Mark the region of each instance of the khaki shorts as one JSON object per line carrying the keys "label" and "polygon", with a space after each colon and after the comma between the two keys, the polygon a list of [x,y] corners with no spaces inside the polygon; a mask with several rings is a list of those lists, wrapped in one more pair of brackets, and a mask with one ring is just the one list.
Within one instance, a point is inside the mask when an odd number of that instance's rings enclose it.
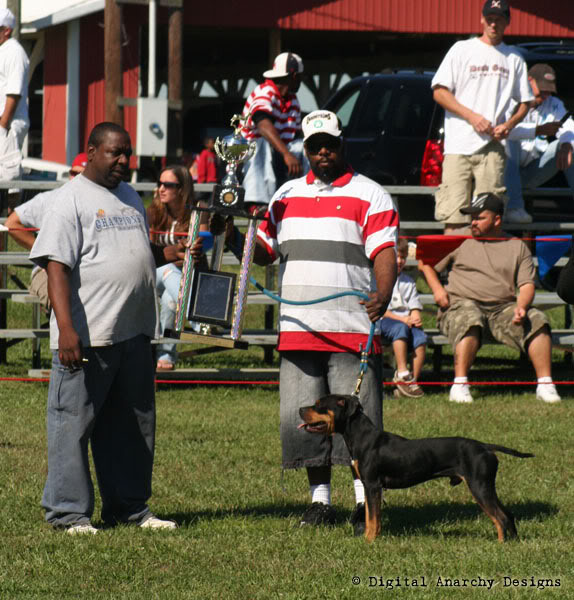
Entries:
{"label": "khaki shorts", "polygon": [[47,272],[43,269],[38,268],[33,270],[31,277],[29,288],[30,294],[37,296],[41,302],[41,306],[47,311],[51,311],[51,306],[48,294],[48,279]]}
{"label": "khaki shorts", "polygon": [[445,311],[439,309],[438,318],[439,329],[448,339],[453,350],[471,328],[477,326],[481,328],[483,339],[485,334],[506,345],[525,353],[530,340],[545,327],[549,328],[549,323],[544,313],[534,308],[529,309],[525,321],[520,325],[513,324],[512,320],[516,303],[489,306],[467,299],[457,301]]}
{"label": "khaki shorts", "polygon": [[506,157],[504,147],[498,141],[492,141],[475,154],[470,155],[448,154],[444,156],[442,182],[435,195],[435,220],[449,224],[465,224],[470,222],[470,216],[461,214],[459,209],[470,205],[471,196],[487,192],[491,192],[503,196],[506,190],[504,186],[504,173]]}

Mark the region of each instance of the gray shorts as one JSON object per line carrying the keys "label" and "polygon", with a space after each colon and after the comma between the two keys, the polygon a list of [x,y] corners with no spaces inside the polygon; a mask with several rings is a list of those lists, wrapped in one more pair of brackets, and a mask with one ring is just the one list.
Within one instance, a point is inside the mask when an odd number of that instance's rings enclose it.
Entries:
{"label": "gray shorts", "polygon": [[519,351],[525,352],[530,340],[545,327],[549,327],[548,319],[543,312],[534,308],[529,308],[526,318],[522,324],[518,325],[511,323],[516,303],[509,303],[501,305],[489,306],[468,299],[464,299],[456,302],[444,312],[439,311],[438,322],[441,333],[448,337],[449,343],[453,349],[467,334],[471,327],[476,326],[481,327],[482,335],[489,335],[496,340]]}
{"label": "gray shorts", "polygon": [[[302,423],[298,408],[311,405],[320,397],[329,393],[342,394],[353,394],[360,370],[360,355],[351,353],[306,351],[289,351],[281,353],[280,378],[280,430],[282,446],[282,465],[284,469],[329,466],[335,464],[350,465],[350,457],[342,436],[338,434],[328,437],[310,433],[296,427]],[[360,392],[360,400],[366,414],[382,431],[382,368],[380,355],[370,355],[368,364],[368,368],[364,376]]]}

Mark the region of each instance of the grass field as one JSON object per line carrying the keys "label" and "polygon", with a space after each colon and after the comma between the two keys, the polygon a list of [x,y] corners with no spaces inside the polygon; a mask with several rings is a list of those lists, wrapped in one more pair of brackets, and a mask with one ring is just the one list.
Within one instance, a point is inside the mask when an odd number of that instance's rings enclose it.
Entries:
{"label": "grass field", "polygon": [[[494,580],[489,597],[505,598],[537,593],[574,597],[573,522],[571,403],[550,407],[537,402],[528,393],[484,394],[471,406],[451,405],[443,393],[430,394],[419,400],[388,398],[385,403],[386,428],[409,437],[457,434],[500,443],[537,454],[533,460],[501,456],[497,492],[517,518],[520,541],[499,545],[493,525],[473,502],[464,486],[451,488],[447,479],[385,493],[382,536],[370,546],[354,536],[346,521],[354,501],[349,471],[337,468],[332,486],[339,521],[334,528],[300,529],[297,522],[308,500],[304,472],[281,472],[278,432],[278,396],[276,388],[161,387],[158,393],[158,433],[152,509],[160,516],[175,519],[181,526],[174,532],[155,532],[123,527],[101,531],[97,536],[72,538],[45,525],[39,501],[46,471],[44,421],[46,384],[1,384],[0,405],[3,426],[0,435],[0,518],[3,546],[0,556],[0,598],[262,598],[372,598],[383,593],[424,594],[423,598],[483,597],[486,587],[469,587],[481,578]],[[468,588],[438,586],[439,577],[461,583],[468,578]],[[505,586],[505,577],[527,582],[527,587]],[[537,591],[538,580],[544,580],[545,592]],[[94,523],[100,526],[98,506]]]}
{"label": "grass field", "polygon": [[[454,405],[448,402],[447,387],[429,387],[423,399],[395,399],[387,393],[384,406],[385,428],[408,437],[463,435],[535,453],[536,458],[523,460],[501,454],[497,491],[503,503],[516,515],[520,541],[498,544],[492,523],[475,504],[464,485],[451,488],[446,478],[409,489],[386,491],[382,535],[373,545],[354,537],[347,519],[355,501],[348,469],[334,470],[333,499],[338,518],[335,528],[299,529],[299,519],[309,500],[304,471],[281,472],[278,427],[278,392],[276,386],[157,386],[158,430],[152,508],[159,516],[176,520],[181,527],[164,533],[125,527],[102,530],[98,535],[73,538],[44,525],[40,499],[46,472],[44,428],[47,384],[1,381],[0,386],[0,533],[0,598],[187,599],[356,599],[397,596],[420,598],[574,598],[574,568],[570,553],[574,548],[574,499],[572,479],[572,387],[559,388],[566,401],[551,407],[534,400],[534,387],[478,387],[473,405]],[[472,379],[532,381],[531,367],[519,364],[515,352],[491,346],[483,351]],[[9,349],[8,364],[0,366],[0,377],[25,376],[30,364],[29,341]],[[260,366],[261,349],[245,352],[236,351],[203,357],[201,364],[223,363],[229,366]],[[572,380],[572,369],[556,354],[555,379]],[[28,322],[27,307],[11,306],[10,320]],[[444,381],[452,377],[449,354],[445,355]],[[94,525],[101,525],[97,503]],[[429,371],[426,380],[437,380]]]}

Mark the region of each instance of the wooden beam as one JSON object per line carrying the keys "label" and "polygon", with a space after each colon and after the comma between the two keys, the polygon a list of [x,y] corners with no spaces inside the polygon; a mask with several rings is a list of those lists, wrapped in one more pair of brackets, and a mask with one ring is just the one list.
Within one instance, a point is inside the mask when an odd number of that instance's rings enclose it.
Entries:
{"label": "wooden beam", "polygon": [[106,0],[104,11],[104,61],[105,95],[105,120],[123,126],[123,111],[118,102],[122,95],[122,69],[121,36],[122,17],[121,10],[116,0]]}
{"label": "wooden beam", "polygon": [[183,127],[182,104],[182,87],[183,67],[182,63],[183,47],[183,8],[169,8],[168,33],[168,99],[171,106],[180,106],[175,109],[170,108],[168,115],[168,156],[172,162],[179,161],[183,154]]}
{"label": "wooden beam", "polygon": [[281,44],[282,40],[281,35],[281,30],[278,28],[273,28],[269,30],[269,47],[268,68],[272,68],[273,63],[276,56],[281,53]]}

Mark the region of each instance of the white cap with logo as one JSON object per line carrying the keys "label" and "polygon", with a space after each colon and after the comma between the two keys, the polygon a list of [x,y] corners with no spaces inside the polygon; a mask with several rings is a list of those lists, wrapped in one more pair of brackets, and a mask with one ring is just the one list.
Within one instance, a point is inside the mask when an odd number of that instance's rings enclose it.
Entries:
{"label": "white cap with logo", "polygon": [[6,27],[14,30],[15,24],[15,18],[12,12],[7,8],[0,8],[0,27]]}
{"label": "white cap with logo", "polygon": [[342,134],[341,124],[336,114],[332,112],[324,110],[317,110],[308,114],[302,121],[302,128],[305,142],[310,136],[320,133],[327,134],[336,137],[340,137]]}

